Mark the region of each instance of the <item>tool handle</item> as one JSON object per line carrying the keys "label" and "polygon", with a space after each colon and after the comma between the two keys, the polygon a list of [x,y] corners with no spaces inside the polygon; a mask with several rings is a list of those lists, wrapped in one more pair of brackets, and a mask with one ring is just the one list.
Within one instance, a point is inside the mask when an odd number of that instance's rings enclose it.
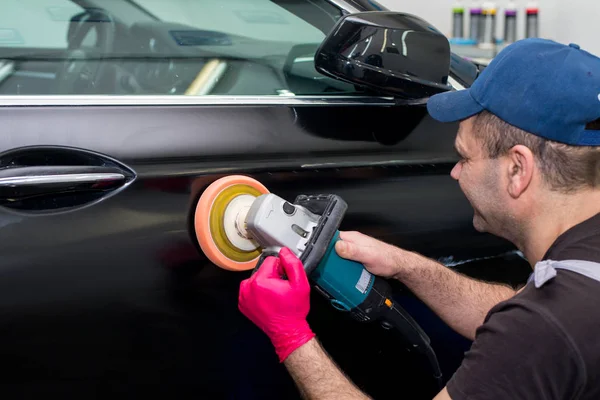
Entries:
{"label": "tool handle", "polygon": [[268,252],[262,252],[259,258],[258,259],[256,264],[253,270],[252,271],[251,275],[254,275],[262,265],[268,256],[277,256],[277,254],[271,254]]}
{"label": "tool handle", "polygon": [[[259,269],[267,258],[271,256],[276,257],[278,257],[278,253],[274,251],[266,250],[261,253],[261,254],[256,264],[256,265],[252,271],[251,275],[254,275]],[[281,279],[287,280],[287,277],[284,272],[281,277],[283,278]]]}

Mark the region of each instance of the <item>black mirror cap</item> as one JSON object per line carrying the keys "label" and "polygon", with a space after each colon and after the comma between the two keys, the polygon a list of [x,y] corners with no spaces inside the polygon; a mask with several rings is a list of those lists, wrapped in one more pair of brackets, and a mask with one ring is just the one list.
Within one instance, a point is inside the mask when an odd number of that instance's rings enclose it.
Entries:
{"label": "black mirror cap", "polygon": [[382,11],[373,11],[349,14],[342,17],[323,41],[315,55],[315,67],[319,73],[332,78],[339,79],[376,92],[406,99],[423,99],[435,94],[453,89],[448,80],[450,69],[451,52],[448,39],[430,24],[415,16],[403,13]]}

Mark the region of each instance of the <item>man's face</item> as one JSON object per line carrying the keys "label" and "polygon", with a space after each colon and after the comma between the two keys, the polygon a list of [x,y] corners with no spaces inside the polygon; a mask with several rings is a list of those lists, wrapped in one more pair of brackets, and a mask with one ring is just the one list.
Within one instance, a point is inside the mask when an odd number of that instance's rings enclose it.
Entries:
{"label": "man's face", "polygon": [[488,158],[485,150],[473,134],[473,117],[461,122],[455,143],[455,147],[461,159],[455,166],[451,172],[451,176],[458,181],[461,188],[474,210],[473,224],[476,230],[483,232],[488,232],[503,237],[503,226],[506,222],[506,211],[503,206],[506,202],[506,193],[503,194],[500,170],[502,161]]}

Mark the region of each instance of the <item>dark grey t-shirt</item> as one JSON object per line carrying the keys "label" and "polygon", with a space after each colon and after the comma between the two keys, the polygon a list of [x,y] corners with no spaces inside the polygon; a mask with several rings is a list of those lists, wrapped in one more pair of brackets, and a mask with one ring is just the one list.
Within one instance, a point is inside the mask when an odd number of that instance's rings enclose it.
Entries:
{"label": "dark grey t-shirt", "polygon": [[[576,399],[583,400],[600,399],[600,282],[570,271],[557,269],[557,276],[538,289],[531,281],[518,295],[491,308],[483,324],[477,329],[475,340],[461,366],[447,384],[447,390],[453,400],[512,399]],[[600,214],[562,233],[543,258],[557,261],[571,259],[600,262]]]}

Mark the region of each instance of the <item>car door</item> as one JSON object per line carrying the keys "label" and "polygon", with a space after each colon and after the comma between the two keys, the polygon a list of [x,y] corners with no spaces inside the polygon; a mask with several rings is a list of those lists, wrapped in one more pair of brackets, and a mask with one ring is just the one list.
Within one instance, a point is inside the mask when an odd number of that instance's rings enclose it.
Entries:
{"label": "car door", "polygon": [[[500,254],[508,249],[507,243],[473,231],[470,206],[448,174],[455,160],[452,146],[456,127],[434,123],[422,107],[395,106],[392,98],[367,95],[354,86],[318,75],[311,59],[320,42],[343,13],[365,10],[341,1],[290,1],[78,0],[26,1],[8,0],[2,3],[0,38],[0,260],[0,384],[7,399],[53,394],[68,398],[140,397],[144,395],[204,398],[298,398],[297,391],[265,336],[237,311],[238,283],[249,275],[219,269],[202,254],[193,232],[193,211],[199,195],[214,179],[231,174],[245,174],[260,180],[273,192],[292,201],[300,193],[337,193],[350,205],[342,229],[354,229],[434,257],[464,258]],[[436,391],[418,357],[406,352],[399,339],[373,325],[356,323],[314,294],[310,318],[315,330],[334,358],[369,393],[385,398],[391,388],[427,398]]]}

